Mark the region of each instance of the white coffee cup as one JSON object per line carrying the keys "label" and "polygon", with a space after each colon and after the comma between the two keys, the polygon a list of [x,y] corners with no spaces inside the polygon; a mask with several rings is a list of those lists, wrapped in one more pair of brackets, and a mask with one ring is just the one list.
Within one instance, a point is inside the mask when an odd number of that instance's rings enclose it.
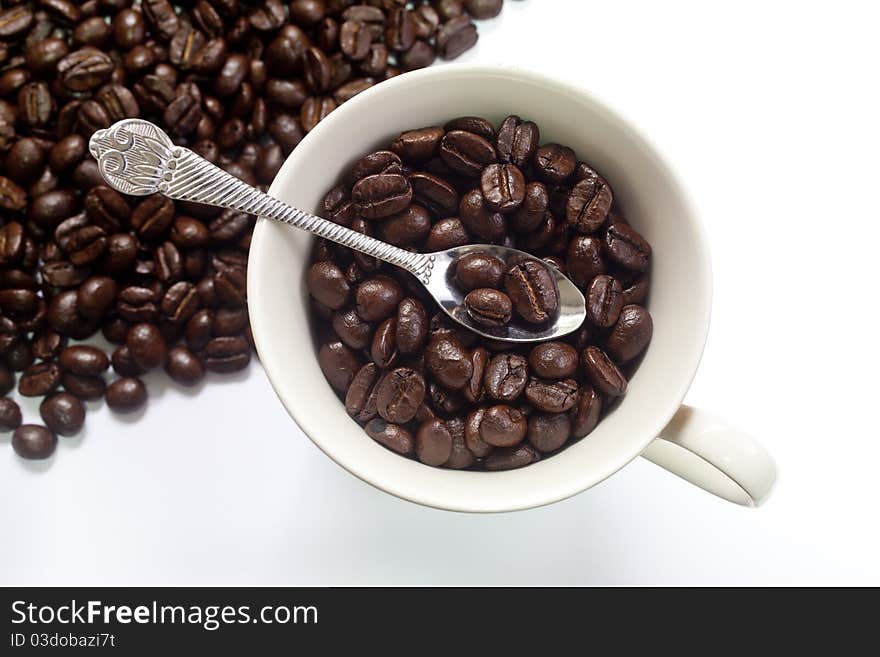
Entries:
{"label": "white coffee cup", "polygon": [[629,121],[587,92],[541,74],[500,67],[443,65],[399,76],[357,95],[323,120],[290,155],[271,186],[271,194],[299,208],[318,213],[324,193],[339,180],[360,155],[387,145],[402,130],[440,124],[456,116],[479,115],[496,122],[513,113],[538,123],[542,142],[565,143],[609,180],[622,213],[653,245],[649,307],[654,320],[654,336],[621,404],[599,423],[591,434],[556,455],[518,470],[499,472],[456,471],[430,467],[395,454],[371,440],[346,412],[319,369],[309,323],[308,298],[304,278],[313,239],[310,234],[263,219],[256,224],[250,251],[248,287],[251,324],[260,358],[278,396],[300,428],[332,459],[358,477],[398,497],[434,507],[466,512],[494,512],[529,508],[561,500],[597,484],[640,455],[703,488],[736,503],[755,507],[767,497],[775,479],[775,465],[766,451],[749,436],[702,411],[681,404],[698,366],[708,330],[711,304],[711,268],[705,233],[680,182],[651,144]]}

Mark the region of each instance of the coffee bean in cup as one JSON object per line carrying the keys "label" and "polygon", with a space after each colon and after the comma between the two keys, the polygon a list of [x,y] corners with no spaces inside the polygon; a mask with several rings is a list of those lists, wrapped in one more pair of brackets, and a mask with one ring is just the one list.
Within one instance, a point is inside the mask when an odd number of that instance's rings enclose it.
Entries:
{"label": "coffee bean in cup", "polygon": [[496,244],[519,249],[534,257],[505,264],[488,249],[471,250],[456,261],[451,282],[461,291],[463,309],[476,324],[489,329],[517,321],[537,325],[552,320],[560,305],[552,267],[569,276],[585,295],[588,316],[580,330],[557,340],[521,345],[483,338],[450,320],[409,273],[335,244],[318,239],[306,276],[318,342],[320,367],[349,414],[375,442],[401,455],[435,467],[497,471],[524,467],[588,436],[624,395],[627,385],[651,339],[653,323],[646,305],[649,291],[651,246],[624,217],[609,181],[567,146],[541,139],[538,123],[511,115],[496,126],[482,117],[462,116],[440,125],[417,127],[393,137],[384,149],[362,155],[328,192],[319,211],[330,220],[382,238],[404,248],[425,252],[474,244]]}

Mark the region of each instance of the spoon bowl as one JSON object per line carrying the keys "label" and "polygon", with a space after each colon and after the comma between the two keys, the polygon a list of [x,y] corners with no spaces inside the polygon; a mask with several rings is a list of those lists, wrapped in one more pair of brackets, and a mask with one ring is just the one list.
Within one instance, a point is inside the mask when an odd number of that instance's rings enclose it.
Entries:
{"label": "spoon bowl", "polygon": [[[580,328],[586,317],[585,298],[576,285],[552,264],[517,249],[487,244],[472,244],[452,248],[431,254],[434,258],[433,270],[425,286],[444,312],[455,321],[477,334],[490,339],[519,343],[549,340],[569,334]],[[545,267],[554,277],[558,294],[558,309],[553,318],[542,324],[527,324],[515,316],[508,324],[500,327],[490,327],[476,323],[464,308],[463,300],[466,293],[457,286],[454,279],[456,262],[463,256],[476,251],[497,257],[509,266],[528,260],[536,261]]]}

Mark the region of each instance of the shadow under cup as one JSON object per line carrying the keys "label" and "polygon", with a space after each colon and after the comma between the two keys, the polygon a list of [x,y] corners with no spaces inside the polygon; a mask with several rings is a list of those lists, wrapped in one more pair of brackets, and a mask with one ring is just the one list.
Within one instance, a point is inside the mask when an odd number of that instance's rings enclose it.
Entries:
{"label": "shadow under cup", "polygon": [[621,404],[589,435],[552,457],[518,470],[499,472],[456,471],[433,468],[398,455],[373,442],[349,416],[320,371],[311,337],[307,294],[304,278],[313,238],[310,234],[265,220],[257,222],[250,253],[248,290],[252,326],[261,360],[279,397],[302,430],[331,458],[360,478],[394,495],[430,506],[462,511],[502,511],[532,507],[566,498],[602,480],[636,457],[664,427],[681,403],[698,365],[707,333],[711,299],[711,272],[703,231],[678,181],[650,144],[624,119],[585,92],[537,74],[502,68],[445,65],[399,76],[360,94],[324,119],[289,156],[269,192],[294,206],[316,213],[325,193],[362,154],[387,145],[400,131],[443,123],[457,116],[480,115],[496,123],[511,113],[539,124],[542,143],[564,143],[609,180],[622,215],[653,244],[650,307],[654,322],[654,336]]}

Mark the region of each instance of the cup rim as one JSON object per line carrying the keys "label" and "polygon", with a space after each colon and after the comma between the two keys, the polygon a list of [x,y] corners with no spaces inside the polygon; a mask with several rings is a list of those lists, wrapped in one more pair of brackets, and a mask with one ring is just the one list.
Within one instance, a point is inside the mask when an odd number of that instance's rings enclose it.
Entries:
{"label": "cup rim", "polygon": [[[316,126],[288,156],[270,186],[268,193],[275,196],[288,181],[297,151],[304,152],[301,146],[319,140],[337,124],[356,116],[361,107],[372,102],[374,97],[393,92],[397,87],[421,83],[434,78],[465,76],[474,77],[504,74],[534,84],[549,85],[615,118],[644,151],[667,176],[671,191],[687,211],[684,216],[694,235],[701,268],[705,272],[704,295],[700,301],[699,336],[687,374],[680,377],[680,388],[669,398],[675,400],[663,414],[658,412],[653,426],[633,448],[622,452],[614,467],[588,470],[570,486],[546,490],[542,495],[512,499],[509,504],[486,506],[477,501],[473,503],[453,503],[443,499],[443,495],[426,489],[415,493],[400,488],[389,478],[370,476],[317,435],[320,431],[302,405],[284,393],[277,370],[282,366],[263,356],[270,350],[272,329],[270,323],[256,278],[259,267],[254,265],[269,235],[271,221],[259,217],[254,229],[250,248],[247,287],[254,344],[273,389],[290,416],[308,438],[333,461],[361,480],[398,498],[441,510],[482,513],[516,511],[548,505],[571,497],[603,481],[631,462],[657,437],[679,408],[697,372],[704,350],[709,328],[712,303],[712,270],[707,235],[697,213],[691,194],[657,147],[626,114],[596,95],[566,80],[518,66],[465,64],[446,64],[401,74],[362,92],[337,108]],[[502,475],[507,473],[468,473],[472,475]],[[446,472],[465,474],[459,471]]]}

